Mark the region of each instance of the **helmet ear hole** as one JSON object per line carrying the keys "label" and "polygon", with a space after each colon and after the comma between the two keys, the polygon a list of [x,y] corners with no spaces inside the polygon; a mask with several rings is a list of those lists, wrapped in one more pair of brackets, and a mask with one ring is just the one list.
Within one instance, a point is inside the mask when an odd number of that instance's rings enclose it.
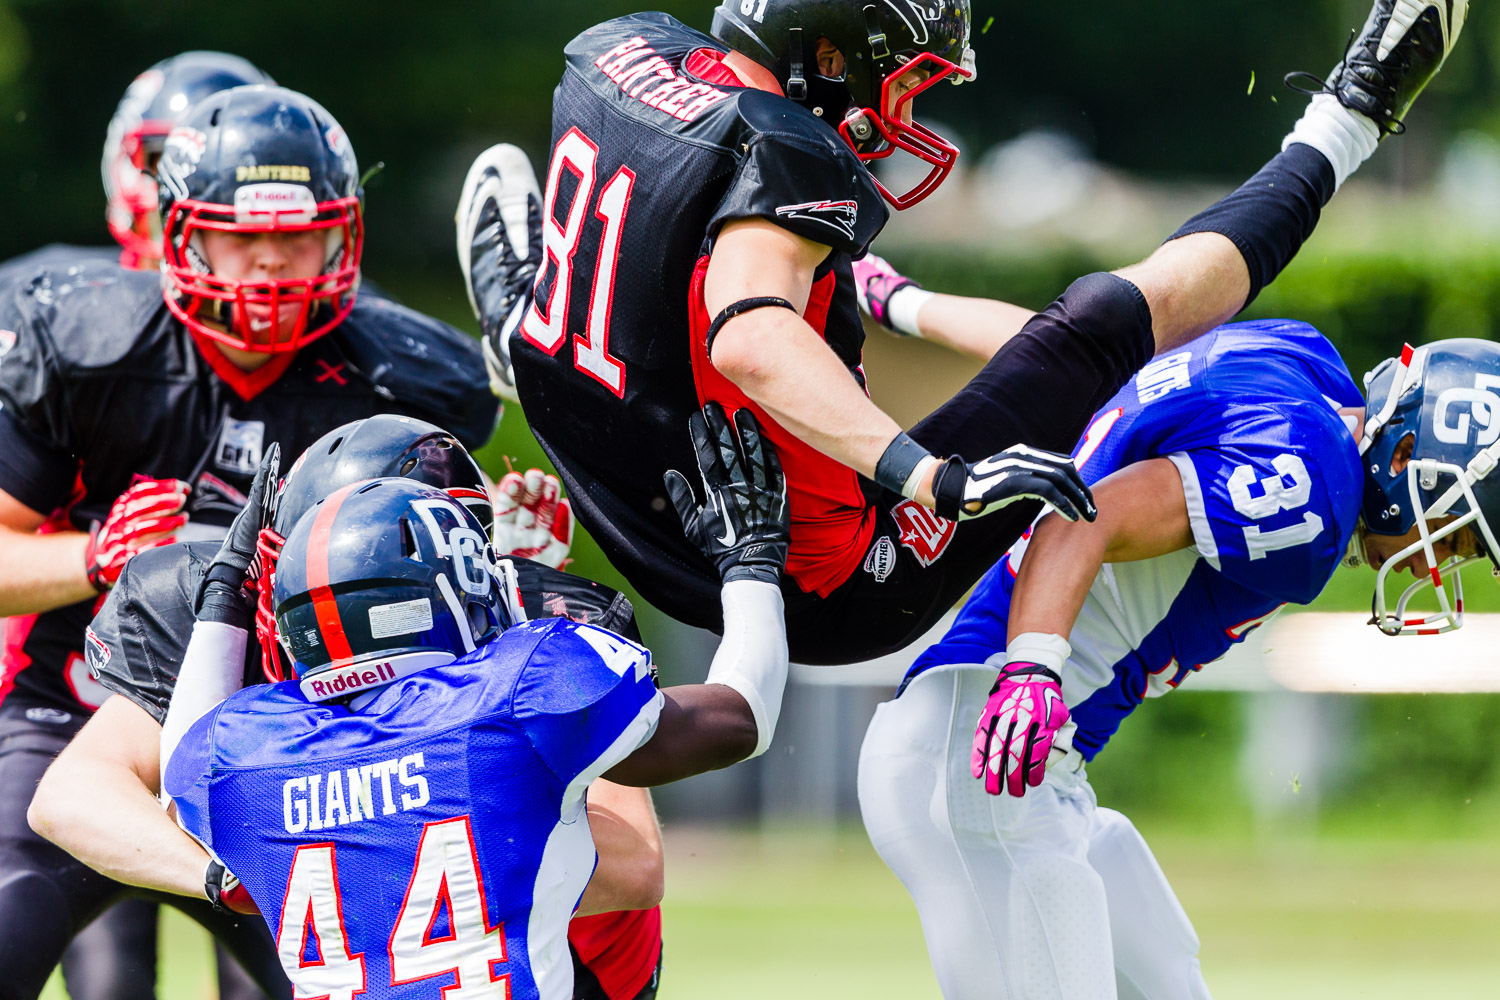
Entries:
{"label": "helmet ear hole", "polygon": [[498,623],[494,618],[489,608],[479,602],[469,602],[467,610],[471,631],[476,644],[483,643],[498,627]]}
{"label": "helmet ear hole", "polygon": [[1393,452],[1389,468],[1389,475],[1396,476],[1403,472],[1410,461],[1415,447],[1415,432],[1408,432],[1397,444]]}
{"label": "helmet ear hole", "polygon": [[403,557],[410,559],[421,559],[421,551],[414,525],[409,518],[402,518],[399,523]]}

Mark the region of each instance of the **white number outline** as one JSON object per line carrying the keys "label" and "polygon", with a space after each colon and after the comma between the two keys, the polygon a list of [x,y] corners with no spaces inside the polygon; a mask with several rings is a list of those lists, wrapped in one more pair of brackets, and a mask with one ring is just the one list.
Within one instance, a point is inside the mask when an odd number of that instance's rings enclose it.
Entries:
{"label": "white number outline", "polygon": [[[586,212],[597,184],[598,146],[576,127],[564,135],[554,150],[544,199],[543,222],[544,266],[539,269],[536,290],[539,294],[547,274],[555,268],[555,276],[545,304],[535,294],[519,328],[524,338],[554,357],[569,333],[568,319],[574,274],[573,262],[582,241]],[[623,363],[608,352],[609,331],[623,231],[637,175],[623,165],[601,189],[594,215],[604,223],[585,329],[575,334],[574,366],[619,397],[623,399],[626,376]],[[564,170],[577,176],[579,183],[564,226],[559,224],[555,213]]]}

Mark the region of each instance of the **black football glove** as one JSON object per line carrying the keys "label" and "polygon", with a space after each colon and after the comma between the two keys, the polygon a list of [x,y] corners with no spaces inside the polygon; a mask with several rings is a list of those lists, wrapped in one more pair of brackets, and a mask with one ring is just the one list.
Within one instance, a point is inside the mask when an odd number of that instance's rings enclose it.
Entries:
{"label": "black football glove", "polygon": [[980,517],[1015,502],[1026,500],[1041,500],[1069,521],[1077,521],[1080,516],[1091,523],[1098,515],[1090,492],[1070,457],[1015,444],[998,454],[972,465],[954,456],[940,466],[933,478],[932,491],[936,502],[935,511],[941,517],[960,521]]}
{"label": "black football glove", "polygon": [[279,475],[279,445],[273,442],[266,450],[251,487],[245,507],[236,515],[218,552],[207,567],[193,602],[196,620],[217,622],[248,630],[256,598],[246,590],[247,580],[257,575],[250,572],[261,530],[272,522]]}
{"label": "black football glove", "polygon": [[687,478],[675,470],[664,473],[664,486],[684,526],[685,535],[715,564],[724,583],[747,578],[778,584],[789,550],[789,510],[784,476],[775,450],[766,444],[755,419],[748,409],[738,410],[732,424],[720,405],[711,402],[690,419],[690,430],[708,503],[699,507]]}
{"label": "black football glove", "polygon": [[216,859],[211,859],[205,871],[204,893],[216,911],[237,913],[244,915],[260,915],[258,906],[238,878]]}

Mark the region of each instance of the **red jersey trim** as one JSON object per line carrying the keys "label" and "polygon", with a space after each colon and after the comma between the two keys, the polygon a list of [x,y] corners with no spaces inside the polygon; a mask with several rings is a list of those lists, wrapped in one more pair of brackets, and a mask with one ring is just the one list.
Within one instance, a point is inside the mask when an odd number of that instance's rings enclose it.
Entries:
{"label": "red jersey trim", "polygon": [[649,984],[662,953],[661,916],[659,907],[648,910],[625,911],[575,918],[569,925],[568,938],[583,964],[593,973],[610,1000],[632,1000]]}
{"label": "red jersey trim", "polygon": [[214,341],[196,332],[192,332],[193,339],[200,353],[220,379],[230,386],[242,400],[249,401],[271,386],[284,374],[299,354],[275,355],[267,363],[253,372],[247,372],[232,363]]}
{"label": "red jersey trim", "polygon": [[741,88],[749,86],[722,62],[727,53],[707,48],[700,48],[690,53],[684,60],[682,69],[688,74],[706,83]]}
{"label": "red jersey trim", "polygon": [[[855,472],[792,435],[773,420],[713,366],[707,354],[706,338],[710,320],[704,298],[704,284],[709,256],[699,259],[690,287],[690,330],[692,366],[699,403],[718,402],[729,412],[748,407],[760,423],[765,436],[776,447],[787,481],[791,515],[791,544],[786,573],[805,591],[826,598],[861,566],[875,533],[875,508],[867,503]],[[823,337],[837,277],[831,272],[815,283],[803,318]]]}
{"label": "red jersey trim", "polygon": [[2,705],[14,689],[16,676],[32,665],[32,660],[23,650],[39,615],[32,615],[12,617],[5,621],[3,659],[0,663],[0,705]]}

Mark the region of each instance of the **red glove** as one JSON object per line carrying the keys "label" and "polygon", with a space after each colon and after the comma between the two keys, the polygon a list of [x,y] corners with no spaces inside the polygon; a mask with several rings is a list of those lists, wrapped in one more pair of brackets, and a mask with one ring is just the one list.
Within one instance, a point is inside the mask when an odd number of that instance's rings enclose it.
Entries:
{"label": "red glove", "polygon": [[141,481],[132,486],[116,500],[102,526],[96,523],[90,534],[85,556],[88,579],[99,592],[106,592],[115,585],[126,562],[139,552],[175,541],[176,533],[187,523],[187,515],[182,512],[190,488],[187,483],[172,479]]}
{"label": "red glove", "polygon": [[260,910],[248,891],[236,876],[215,859],[211,859],[205,873],[205,895],[215,908],[245,915],[260,915]]}
{"label": "red glove", "polygon": [[573,538],[573,519],[569,502],[561,497],[561,487],[556,477],[546,474],[541,469],[530,469],[525,474],[509,473],[498,484],[494,512],[493,542],[497,555],[525,558],[556,568],[561,567],[570,550]]}

